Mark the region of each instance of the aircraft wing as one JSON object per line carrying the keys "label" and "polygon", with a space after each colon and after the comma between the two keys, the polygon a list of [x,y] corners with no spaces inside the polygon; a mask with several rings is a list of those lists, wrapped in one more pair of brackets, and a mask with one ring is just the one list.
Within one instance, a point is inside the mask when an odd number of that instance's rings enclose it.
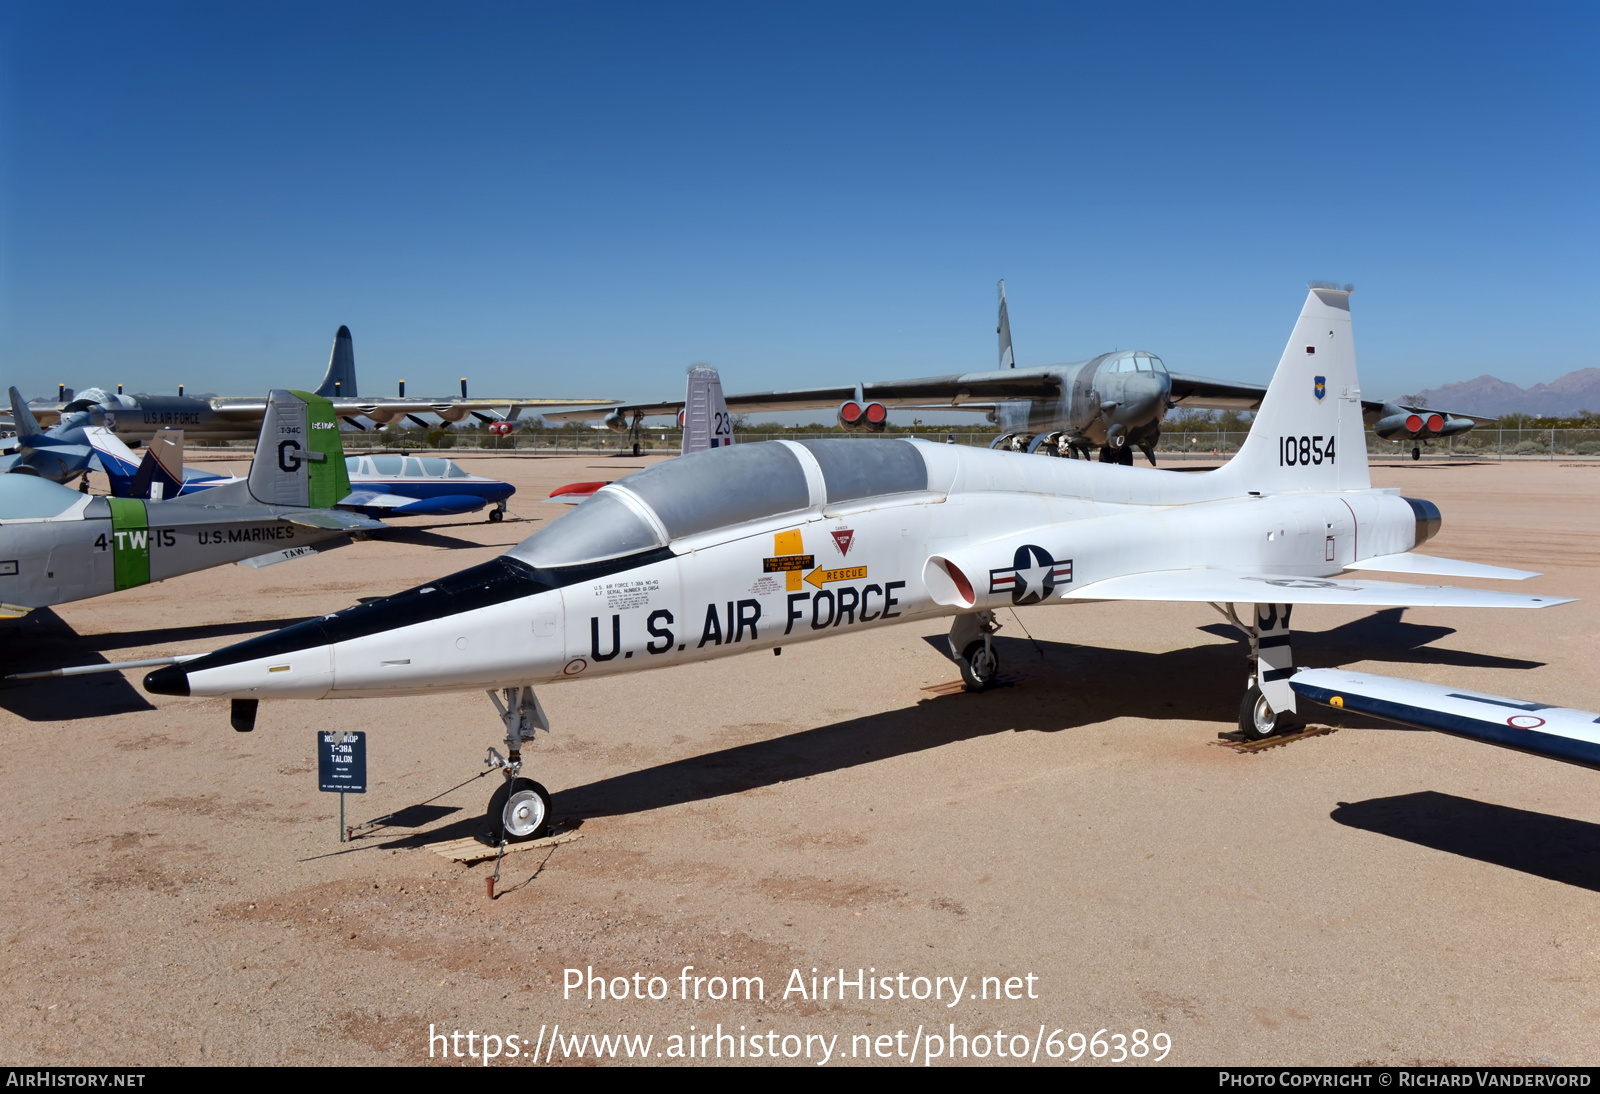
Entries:
{"label": "aircraft wing", "polygon": [[[431,398],[330,398],[336,418],[370,417],[376,419],[397,419],[409,414],[435,414],[457,422],[471,413],[483,415],[489,412],[536,410],[547,407],[592,407],[605,404],[596,417],[603,417],[616,401],[595,398],[543,399],[513,398],[432,399]],[[248,398],[219,398],[211,400],[212,410],[225,419],[246,422],[258,421],[265,413],[267,400]]]}
{"label": "aircraft wing", "polygon": [[1347,577],[1327,579],[1209,569],[1178,569],[1123,576],[1089,583],[1065,593],[1063,598],[1090,600],[1163,601],[1186,602],[1312,604],[1346,606],[1415,607],[1542,608],[1570,602],[1575,598],[1518,594],[1445,586],[1400,584]]}
{"label": "aircraft wing", "polygon": [[1252,410],[1258,408],[1267,389],[1264,385],[1231,382],[1170,372],[1172,402],[1177,406],[1199,409],[1221,409]]}
{"label": "aircraft wing", "polygon": [[[971,373],[861,384],[861,395],[865,400],[895,407],[984,410],[1001,401],[1057,397],[1062,393],[1061,380],[1056,373],[1043,369],[1018,369],[999,372]],[[825,387],[729,395],[724,398],[731,413],[766,411],[830,410],[858,395],[854,384]],[[542,414],[551,421],[598,420],[615,412],[630,419],[637,413],[647,417],[675,414],[685,406],[682,400],[654,403],[618,404],[586,410]]]}

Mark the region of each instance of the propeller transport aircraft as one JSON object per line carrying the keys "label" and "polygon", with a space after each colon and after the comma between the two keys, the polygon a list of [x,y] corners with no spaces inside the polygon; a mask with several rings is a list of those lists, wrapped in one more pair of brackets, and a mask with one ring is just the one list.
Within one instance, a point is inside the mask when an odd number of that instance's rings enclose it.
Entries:
{"label": "propeller transport aircraft", "polygon": [[506,779],[490,801],[487,821],[498,839],[539,836],[549,823],[550,795],[523,773],[522,746],[550,724],[534,690],[547,684],[694,662],[936,616],[953,616],[948,648],[971,686],[995,681],[994,609],[1012,605],[1124,600],[1213,602],[1250,633],[1253,662],[1239,721],[1249,737],[1278,732],[1296,714],[1289,618],[1302,605],[1544,608],[1561,598],[1369,580],[1366,571],[1523,579],[1528,573],[1410,554],[1440,527],[1436,506],[1370,486],[1347,290],[1312,287],[1246,442],[1231,462],[1209,473],[1176,474],[897,439],[762,442],[694,453],[647,468],[609,486],[490,563],[153,671],[143,681],[154,695],[230,697],[234,728],[253,729],[260,699],[388,696],[487,689],[505,723],[507,756],[491,748],[488,762]]}
{"label": "propeller transport aircraft", "polygon": [[[96,409],[105,415],[105,424],[117,435],[129,440],[148,441],[162,428],[183,428],[191,440],[240,440],[256,438],[268,402],[263,398],[199,397],[182,395],[167,396],[123,394],[120,386],[115,394],[95,387],[74,394],[63,387],[62,393],[71,397],[54,406],[32,406],[31,415],[48,424],[75,412]],[[397,398],[359,398],[351,335],[348,327],[341,326],[336,334],[326,374],[314,394],[329,400],[338,419],[360,428],[359,420],[364,418],[382,426],[408,419],[423,427],[431,424],[421,415],[431,415],[451,424],[472,417],[486,424],[518,421],[523,410],[550,407],[572,407],[609,402],[601,399],[468,398],[466,378],[461,379],[461,397],[441,400],[405,397],[405,382],[401,381]]]}
{"label": "propeller transport aircraft", "polygon": [[[91,497],[40,477],[14,473],[0,476],[0,618],[18,618],[32,609],[93,597],[232,562],[263,566],[314,552],[316,544],[351,533],[386,529],[379,521],[329,508],[349,491],[337,425],[328,401],[304,392],[271,392],[250,475],[192,497],[156,500]],[[154,449],[145,456],[148,464],[159,458]]]}

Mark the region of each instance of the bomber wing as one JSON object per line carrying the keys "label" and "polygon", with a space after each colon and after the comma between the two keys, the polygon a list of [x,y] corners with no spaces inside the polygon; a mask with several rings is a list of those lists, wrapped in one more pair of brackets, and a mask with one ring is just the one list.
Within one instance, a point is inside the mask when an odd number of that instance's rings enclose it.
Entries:
{"label": "bomber wing", "polygon": [[1219,409],[1252,410],[1258,408],[1267,388],[1263,385],[1224,381],[1178,373],[1169,373],[1171,382],[1170,397],[1174,405],[1198,409]]}
{"label": "bomber wing", "polygon": [[[1063,386],[1058,372],[1043,367],[951,375],[861,384],[860,397],[889,406],[935,409],[987,409],[996,403],[1013,400],[1058,398]],[[858,396],[856,385],[838,385],[826,387],[728,395],[724,398],[730,412],[827,410]],[[615,413],[624,417],[674,415],[685,406],[683,400],[652,403],[618,404],[584,410],[543,414],[552,421],[577,421],[601,419]]]}
{"label": "bomber wing", "polygon": [[1089,583],[1065,594],[1063,598],[1090,600],[1306,604],[1388,607],[1456,607],[1543,608],[1571,602],[1574,598],[1539,596],[1445,586],[1404,584],[1347,577],[1328,579],[1210,569],[1176,569],[1115,577]]}

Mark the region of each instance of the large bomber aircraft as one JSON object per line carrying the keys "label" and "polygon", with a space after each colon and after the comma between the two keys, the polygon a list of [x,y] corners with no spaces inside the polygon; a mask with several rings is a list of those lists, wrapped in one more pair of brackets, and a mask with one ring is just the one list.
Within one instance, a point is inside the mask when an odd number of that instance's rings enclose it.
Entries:
{"label": "large bomber aircraft", "polygon": [[1347,291],[1315,286],[1308,295],[1245,445],[1227,465],[1207,473],[1180,474],[897,439],[774,441],[699,452],[655,465],[612,484],[497,559],[444,578],[151,672],[143,683],[155,695],[230,697],[234,728],[253,728],[261,698],[334,699],[487,689],[505,721],[508,755],[489,754],[506,779],[489,803],[488,822],[497,839],[526,839],[545,831],[551,799],[543,786],[522,776],[522,746],[550,724],[534,689],[557,683],[700,661],[907,621],[951,617],[948,646],[970,686],[983,687],[997,678],[994,610],[1003,606],[1107,600],[1212,602],[1251,638],[1252,671],[1240,708],[1240,731],[1255,738],[1280,731],[1295,715],[1289,620],[1298,605],[1546,608],[1562,598],[1370,580],[1367,571],[1525,579],[1526,572],[1410,554],[1440,528],[1440,513],[1431,503],[1370,486]]}
{"label": "large bomber aircraft", "polygon": [[[61,415],[97,407],[104,412],[106,425],[125,440],[147,442],[162,428],[182,428],[190,440],[235,440],[256,438],[267,405],[264,397],[242,398],[182,396],[134,395],[123,394],[120,386],[115,394],[99,388],[86,389],[57,405],[30,408],[39,422],[52,423]],[[421,415],[430,414],[452,424],[472,416],[485,423],[518,420],[523,410],[605,403],[603,399],[468,398],[466,378],[461,379],[461,397],[441,400],[404,397],[404,381],[400,382],[398,398],[360,398],[358,394],[351,333],[342,325],[336,334],[326,375],[314,394],[330,400],[337,418],[360,428],[359,419],[365,418],[382,426],[407,418],[422,426],[428,424]]]}
{"label": "large bomber aircraft", "polygon": [[[990,447],[1085,459],[1097,448],[1101,462],[1131,465],[1136,447],[1156,466],[1155,450],[1167,412],[1174,408],[1252,410],[1258,408],[1267,388],[1170,372],[1160,357],[1143,350],[1115,351],[1078,363],[1017,369],[1011,336],[1004,280],[999,283],[998,343],[999,367],[993,371],[833,387],[728,396],[727,405],[736,413],[837,408],[837,421],[845,430],[879,432],[888,425],[888,407],[943,411],[982,411],[1001,431]],[[1420,444],[1432,439],[1457,435],[1494,419],[1436,412],[1380,401],[1362,401],[1364,417],[1382,439],[1413,441],[1413,459],[1420,459]],[[552,421],[603,420],[610,430],[635,434],[635,455],[643,418],[677,413],[685,404],[662,401],[545,414]]]}
{"label": "large bomber aircraft", "polygon": [[349,492],[337,425],[328,401],[306,393],[273,391],[269,400],[249,477],[191,497],[160,501],[91,497],[35,475],[0,474],[0,618],[18,618],[33,609],[105,594],[232,562],[266,565],[313,552],[315,544],[354,532],[386,529],[382,522],[328,507]]}

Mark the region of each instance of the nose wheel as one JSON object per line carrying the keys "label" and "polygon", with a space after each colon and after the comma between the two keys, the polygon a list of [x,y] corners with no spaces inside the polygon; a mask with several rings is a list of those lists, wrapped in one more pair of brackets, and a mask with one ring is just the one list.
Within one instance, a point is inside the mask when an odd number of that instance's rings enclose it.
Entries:
{"label": "nose wheel", "polygon": [[541,837],[548,833],[551,814],[551,799],[547,790],[539,783],[530,779],[518,777],[503,783],[490,798],[486,814],[492,842],[520,842]]}
{"label": "nose wheel", "polygon": [[491,841],[497,844],[537,839],[548,833],[551,819],[551,797],[546,788],[536,781],[520,776],[523,744],[534,740],[537,730],[549,731],[549,720],[531,687],[504,688],[504,702],[494,690],[488,692],[506,728],[507,755],[503,757],[493,748],[489,749],[485,764],[504,773],[504,781],[490,798],[485,815]]}

